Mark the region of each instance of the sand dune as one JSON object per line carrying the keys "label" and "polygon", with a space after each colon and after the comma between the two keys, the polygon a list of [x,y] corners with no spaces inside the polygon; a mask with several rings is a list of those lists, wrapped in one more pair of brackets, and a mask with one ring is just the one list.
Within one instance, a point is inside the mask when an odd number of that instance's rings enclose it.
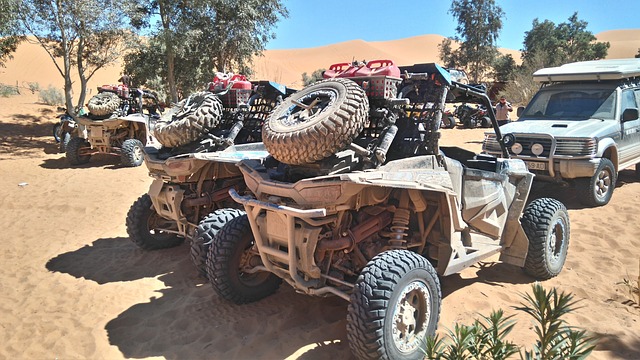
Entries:
{"label": "sand dune", "polygon": [[[437,45],[444,39],[442,35],[429,34],[398,40],[371,42],[360,40],[353,40],[321,47],[283,50],[266,50],[263,55],[254,59],[254,79],[272,80],[297,88],[301,86],[301,75],[304,71],[309,74],[320,68],[328,68],[331,64],[356,60],[390,59],[399,65],[408,65],[425,62],[439,62]],[[0,83],[27,87],[27,82],[38,82],[41,88],[45,88],[50,84],[60,88],[64,87],[62,78],[48,55],[39,45],[31,43],[23,43],[10,61],[6,64],[6,68],[0,68]],[[595,35],[599,40],[611,42],[608,58],[634,57],[640,47],[640,29],[632,30],[615,30],[603,32]],[[99,70],[89,82],[88,87],[92,92],[98,85],[115,83],[121,72],[121,64],[116,64],[107,68]],[[511,54],[518,62],[520,58],[520,51],[512,49],[500,49],[502,53]]]}

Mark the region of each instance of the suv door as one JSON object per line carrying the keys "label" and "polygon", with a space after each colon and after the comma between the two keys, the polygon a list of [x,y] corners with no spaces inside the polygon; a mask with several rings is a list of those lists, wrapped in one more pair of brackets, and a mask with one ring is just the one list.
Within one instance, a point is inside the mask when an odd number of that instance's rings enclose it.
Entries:
{"label": "suv door", "polygon": [[622,115],[625,109],[632,108],[638,108],[638,100],[640,100],[640,89],[627,89],[622,92],[619,119],[621,123],[621,140],[619,144],[619,155],[620,159],[619,163],[622,165],[618,170],[637,162],[640,157],[640,119],[622,122]]}

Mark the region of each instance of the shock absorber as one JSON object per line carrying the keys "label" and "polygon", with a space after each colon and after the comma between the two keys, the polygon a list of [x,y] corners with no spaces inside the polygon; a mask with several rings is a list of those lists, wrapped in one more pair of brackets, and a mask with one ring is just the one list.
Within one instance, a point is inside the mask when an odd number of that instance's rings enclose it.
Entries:
{"label": "shock absorber", "polygon": [[394,249],[405,249],[407,242],[405,238],[408,234],[406,233],[409,228],[410,214],[410,210],[403,208],[398,208],[395,210],[394,217],[392,223],[390,227],[391,230],[389,242],[390,247]]}

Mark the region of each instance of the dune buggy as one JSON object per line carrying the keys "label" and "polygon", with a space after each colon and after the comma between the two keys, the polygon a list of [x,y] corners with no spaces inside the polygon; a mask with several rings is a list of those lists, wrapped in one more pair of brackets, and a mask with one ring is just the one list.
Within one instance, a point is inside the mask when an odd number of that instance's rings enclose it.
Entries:
{"label": "dune buggy", "polygon": [[569,217],[563,203],[543,197],[526,204],[533,177],[521,160],[509,159],[493,111],[489,113],[503,157],[480,155],[455,147],[440,147],[439,130],[445,102],[478,102],[491,109],[489,98],[476,88],[450,80],[448,73],[436,64],[418,64],[379,76],[337,77],[313,84],[287,98],[271,114],[263,128],[264,144],[273,157],[241,161],[238,165],[249,191],[244,193],[230,188],[232,198],[243,205],[246,213],[230,220],[215,234],[206,265],[209,279],[219,295],[235,303],[254,302],[275,292],[283,279],[301,293],[318,296],[338,296],[348,301],[347,334],[352,352],[360,359],[420,359],[424,357],[421,347],[426,337],[435,334],[442,299],[439,276],[449,275],[499,253],[501,261],[521,267],[536,278],[549,279],[561,271],[567,254],[570,231]]}

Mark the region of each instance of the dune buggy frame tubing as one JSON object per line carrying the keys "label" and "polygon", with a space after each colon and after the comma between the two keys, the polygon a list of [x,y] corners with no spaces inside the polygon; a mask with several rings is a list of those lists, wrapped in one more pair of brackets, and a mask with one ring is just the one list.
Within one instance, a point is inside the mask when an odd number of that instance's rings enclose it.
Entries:
{"label": "dune buggy frame tubing", "polygon": [[[329,293],[336,295],[350,302],[350,295],[333,287],[327,286],[319,288],[311,288],[308,281],[298,274],[298,268],[296,255],[295,230],[295,220],[299,219],[313,226],[318,226],[335,221],[335,216],[327,216],[327,210],[323,208],[311,209],[306,210],[260,201],[248,196],[241,196],[234,189],[230,189],[229,194],[236,202],[240,203],[245,207],[254,237],[255,243],[258,248],[263,265],[255,267],[250,272],[265,270],[277,274],[287,273],[293,283],[291,285],[298,289],[302,288],[307,294],[320,296]],[[270,211],[284,220],[287,231],[288,252],[275,249],[265,244],[255,220],[258,214],[262,210]],[[274,266],[269,259],[267,254],[284,261],[288,264],[289,268],[288,272]],[[348,283],[324,274],[319,274],[323,278],[334,281],[353,287],[353,284]],[[287,282],[291,282],[287,276],[282,276]],[[324,218],[321,220],[313,219],[319,217]]]}

